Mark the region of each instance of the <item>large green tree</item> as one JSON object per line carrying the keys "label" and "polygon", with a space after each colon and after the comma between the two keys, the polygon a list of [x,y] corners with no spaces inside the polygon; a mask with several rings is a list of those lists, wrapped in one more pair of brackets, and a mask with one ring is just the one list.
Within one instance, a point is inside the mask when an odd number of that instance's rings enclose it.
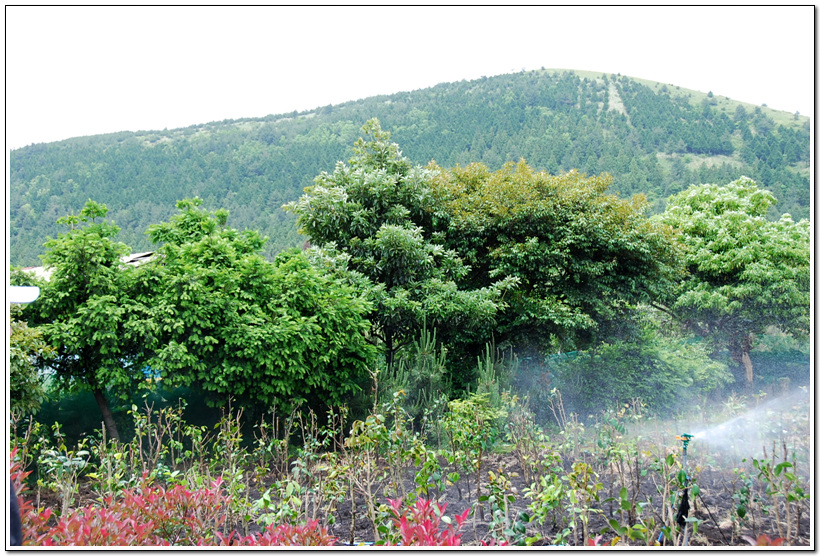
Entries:
{"label": "large green tree", "polygon": [[150,338],[156,351],[149,365],[161,372],[166,383],[195,385],[219,405],[232,398],[243,404],[294,406],[301,402],[338,404],[357,391],[368,377],[367,369],[377,353],[364,337],[370,325],[365,316],[372,307],[344,276],[337,264],[331,272],[311,262],[306,254],[296,251],[283,252],[272,264],[260,254],[265,241],[256,231],[239,231],[227,226],[227,210],[211,212],[202,208],[200,198],[177,202],[178,213],[167,222],[149,227],[150,238],[159,245],[153,261],[139,268],[143,295],[151,300],[152,314],[144,323],[145,337]]}
{"label": "large green tree", "polygon": [[374,302],[372,335],[384,346],[389,368],[397,350],[415,337],[424,322],[442,331],[445,341],[452,340],[456,334],[466,334],[492,325],[498,310],[502,307],[501,296],[509,282],[489,282],[480,288],[466,289],[457,287],[457,283],[468,271],[456,252],[441,245],[440,238],[434,234],[434,202],[430,185],[436,172],[411,164],[374,118],[362,128],[368,138],[361,138],[354,144],[354,154],[347,164],[339,162],[332,173],[322,172],[299,200],[284,206],[297,215],[300,228],[316,245],[343,252],[349,256],[350,268],[366,276],[375,286],[370,293]]}
{"label": "large green tree", "polygon": [[666,211],[657,219],[680,231],[680,241],[687,247],[685,259],[689,274],[679,285],[665,308],[693,331],[713,341],[716,347],[727,347],[738,368],[744,370],[747,384],[753,384],[753,366],[749,355],[755,334],[761,334],[772,324],[784,331],[803,336],[809,331],[810,281],[809,221],[805,220],[795,223],[787,213],[775,222],[766,219],[770,206],[776,202],[774,196],[746,176],[726,185],[706,184],[693,186],[669,199]]}
{"label": "large green tree", "polygon": [[139,368],[145,352],[138,333],[131,325],[131,318],[138,310],[130,295],[133,282],[133,268],[121,263],[121,257],[129,253],[127,245],[113,240],[120,228],[105,220],[108,211],[105,206],[89,200],[78,214],[59,218],[58,223],[70,229],[45,243],[47,251],[43,258],[44,267],[50,271],[50,278],[42,284],[40,297],[24,311],[30,325],[38,325],[44,341],[54,348],[53,357],[40,358],[38,365],[53,375],[58,388],[68,391],[87,389],[92,392],[100,409],[109,438],[120,438],[108,399],[109,392],[122,396],[128,395],[140,376]]}
{"label": "large green tree", "polygon": [[613,180],[607,175],[589,177],[574,171],[560,176],[535,171],[523,161],[510,163],[494,173],[481,163],[439,172],[434,184],[439,231],[446,236],[445,245],[462,255],[471,268],[465,279],[469,287],[481,287],[501,278],[515,278],[519,285],[507,297],[508,307],[501,317],[497,331],[499,340],[511,340],[515,345],[567,350],[580,348],[612,335],[629,335],[622,325],[638,303],[650,301],[671,285],[679,273],[678,248],[670,229],[662,224],[650,222],[645,215],[646,201],[641,195],[625,201],[607,192]]}

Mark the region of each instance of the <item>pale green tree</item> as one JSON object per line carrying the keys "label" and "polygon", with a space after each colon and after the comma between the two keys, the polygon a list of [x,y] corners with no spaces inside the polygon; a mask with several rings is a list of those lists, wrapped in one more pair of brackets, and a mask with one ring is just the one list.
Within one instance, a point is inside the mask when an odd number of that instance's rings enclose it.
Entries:
{"label": "pale green tree", "polygon": [[681,243],[686,247],[685,259],[689,274],[678,286],[664,308],[698,334],[713,341],[715,346],[727,348],[738,368],[745,371],[745,382],[751,386],[754,376],[750,354],[755,334],[761,334],[771,325],[798,336],[805,336],[809,329],[810,291],[810,229],[807,219],[796,223],[786,213],[777,221],[767,221],[766,214],[777,199],[746,176],[725,185],[706,184],[694,186],[669,198],[665,212],[658,219],[678,230]]}
{"label": "pale green tree", "polygon": [[463,280],[471,287],[481,287],[501,278],[516,279],[518,286],[505,297],[509,307],[499,316],[496,340],[564,351],[584,348],[608,337],[628,335],[631,327],[625,326],[637,305],[659,297],[679,276],[679,248],[669,227],[651,222],[645,214],[647,203],[642,195],[626,201],[608,191],[613,179],[609,175],[589,176],[573,171],[560,176],[534,170],[524,162],[508,163],[495,173],[480,163],[439,172],[434,182],[435,204],[446,246],[457,251],[471,268]]}

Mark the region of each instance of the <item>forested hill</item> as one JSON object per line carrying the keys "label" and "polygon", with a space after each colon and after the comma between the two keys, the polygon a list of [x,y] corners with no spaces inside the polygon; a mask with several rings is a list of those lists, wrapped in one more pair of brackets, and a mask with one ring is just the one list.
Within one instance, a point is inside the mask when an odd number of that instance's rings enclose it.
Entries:
{"label": "forested hill", "polygon": [[174,130],[114,133],[29,146],[10,152],[10,260],[16,266],[38,266],[45,238],[57,236],[56,218],[79,211],[89,198],[109,206],[109,217],[122,228],[119,238],[137,252],[152,248],[144,234],[148,225],[168,219],[178,199],[201,196],[209,209],[228,208],[232,227],[255,229],[270,237],[268,255],[305,242],[296,231],[294,217],[281,211],[281,205],[299,197],[320,171],[331,171],[338,160],[347,160],[366,120],[376,117],[414,163],[423,165],[433,159],[443,167],[482,161],[494,171],[507,161],[523,158],[534,168],[560,174],[573,168],[588,174],[612,173],[615,191],[624,196],[645,192],[655,211],[662,211],[666,197],[695,183],[727,183],[745,174],[773,192],[779,201],[772,217],[788,211],[796,219],[809,217],[809,120],[805,117],[737,102],[724,97],[628,77],[575,71],[539,70],[439,85],[426,89],[370,98],[306,112],[210,123]]}

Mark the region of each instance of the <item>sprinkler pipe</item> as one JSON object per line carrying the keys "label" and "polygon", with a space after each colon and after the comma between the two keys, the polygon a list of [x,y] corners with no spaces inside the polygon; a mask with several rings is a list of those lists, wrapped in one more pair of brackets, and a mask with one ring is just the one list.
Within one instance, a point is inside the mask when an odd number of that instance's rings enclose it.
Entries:
{"label": "sprinkler pipe", "polygon": [[684,471],[683,492],[676,520],[679,526],[684,526],[684,535],[682,545],[687,547],[689,534],[689,522],[687,521],[689,509],[688,483],[687,450],[689,442],[695,436],[685,433],[675,437],[683,442],[683,473]]}
{"label": "sprinkler pipe", "polygon": [[[683,485],[684,489],[676,519],[679,526],[684,526],[685,529],[683,542],[683,546],[688,545],[688,524],[687,520],[689,508],[688,495],[688,481],[687,452],[688,444],[695,437],[692,434],[684,433],[675,437],[683,443],[682,454],[683,452],[683,466],[684,476]],[[658,544],[663,540],[663,532],[661,532],[658,538]]]}
{"label": "sprinkler pipe", "polygon": [[687,458],[687,450],[689,442],[694,438],[694,435],[685,433],[675,437],[679,440],[683,442],[683,467],[685,474],[684,487],[688,487]]}

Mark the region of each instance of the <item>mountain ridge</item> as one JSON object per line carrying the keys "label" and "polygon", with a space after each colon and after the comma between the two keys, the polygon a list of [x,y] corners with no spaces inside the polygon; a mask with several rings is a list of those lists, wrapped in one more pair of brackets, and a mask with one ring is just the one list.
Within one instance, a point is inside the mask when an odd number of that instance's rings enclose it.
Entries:
{"label": "mountain ridge", "polygon": [[228,208],[233,227],[254,228],[271,237],[267,255],[305,242],[296,232],[294,220],[280,210],[281,205],[297,197],[320,171],[331,171],[338,160],[346,160],[365,120],[377,116],[412,162],[423,165],[434,159],[444,167],[481,161],[494,170],[507,161],[524,158],[535,168],[557,174],[575,168],[587,174],[610,173],[615,177],[614,191],[624,196],[646,192],[654,211],[661,210],[666,197],[692,183],[732,181],[742,173],[757,180],[782,201],[771,217],[790,211],[797,218],[808,217],[809,118],[648,80],[598,72],[544,69],[456,82],[287,113],[210,122],[170,130],[124,131],[31,145],[10,152],[11,263],[36,267],[45,237],[57,235],[56,218],[79,209],[88,198],[109,205],[111,218],[123,228],[120,239],[137,252],[151,247],[142,234],[148,225],[168,218],[177,199],[200,195],[211,208]]}

